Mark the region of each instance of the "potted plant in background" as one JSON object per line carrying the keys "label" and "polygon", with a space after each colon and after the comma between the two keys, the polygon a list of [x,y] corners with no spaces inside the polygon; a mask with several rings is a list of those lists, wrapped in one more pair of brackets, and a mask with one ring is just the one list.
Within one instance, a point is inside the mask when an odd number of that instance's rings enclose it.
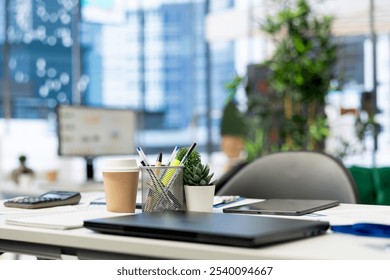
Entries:
{"label": "potted plant in background", "polygon": [[295,7],[288,1],[283,1],[282,9],[273,16],[269,16],[261,28],[265,32],[272,38],[275,45],[275,51],[272,56],[265,64],[270,69],[269,82],[270,89],[278,96],[283,109],[280,116],[280,124],[279,143],[273,149],[284,150],[323,150],[325,140],[329,133],[327,118],[324,110],[326,99],[334,73],[334,65],[336,58],[336,46],[331,34],[332,17],[314,14],[306,0],[298,0]]}
{"label": "potted plant in background", "polygon": [[[212,210],[215,191],[215,179],[213,182],[212,179],[215,173],[210,173],[210,167],[206,164],[202,164],[200,155],[198,151],[194,150],[190,155],[185,165],[183,172],[183,179],[184,187],[187,209],[188,211],[203,212],[211,212]],[[176,158],[180,160],[184,155],[187,151],[188,148],[180,148]]]}
{"label": "potted plant in background", "polygon": [[28,158],[24,155],[20,155],[18,159],[19,159],[19,167],[15,169],[11,172],[11,177],[14,182],[20,186],[24,187],[28,187],[31,183],[35,176],[35,174],[33,170],[26,165],[27,159]]}
{"label": "potted plant in background", "polygon": [[235,98],[238,87],[241,85],[244,78],[237,75],[231,82],[226,85],[226,89],[228,90],[228,95],[224,109],[221,121],[221,148],[228,158],[228,162],[225,169],[227,170],[242,160],[242,153],[244,149],[245,143],[245,139],[247,131],[246,126],[246,120],[244,114],[238,109]]}
{"label": "potted plant in background", "polygon": [[[336,58],[336,46],[331,35],[331,28],[332,18],[328,16],[320,16],[313,13],[306,0],[298,0],[294,5],[288,1],[283,0],[282,8],[274,15],[268,16],[265,22],[260,27],[273,41],[275,48],[273,55],[267,60],[261,64],[248,65],[246,80],[242,77],[235,78],[227,87],[229,91],[228,101],[231,100],[240,84],[244,84],[247,97],[247,110],[241,115],[245,117],[245,131],[240,131],[243,133],[246,161],[251,161],[265,154],[278,151],[301,150],[312,150],[323,151],[325,140],[329,133],[328,121],[325,112],[326,99],[334,73],[334,65]],[[222,129],[232,129],[233,121],[222,121]],[[224,113],[224,117],[230,115],[230,113]]]}

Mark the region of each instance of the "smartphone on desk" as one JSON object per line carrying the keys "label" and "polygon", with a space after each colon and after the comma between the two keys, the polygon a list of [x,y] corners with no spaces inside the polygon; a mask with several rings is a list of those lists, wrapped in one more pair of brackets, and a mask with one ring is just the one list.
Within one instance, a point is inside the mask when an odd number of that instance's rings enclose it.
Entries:
{"label": "smartphone on desk", "polygon": [[73,205],[79,203],[81,196],[79,192],[61,191],[51,191],[46,193],[39,196],[31,196],[19,198],[11,199],[4,202],[4,206],[9,207],[31,209],[35,209],[52,207],[68,205]]}

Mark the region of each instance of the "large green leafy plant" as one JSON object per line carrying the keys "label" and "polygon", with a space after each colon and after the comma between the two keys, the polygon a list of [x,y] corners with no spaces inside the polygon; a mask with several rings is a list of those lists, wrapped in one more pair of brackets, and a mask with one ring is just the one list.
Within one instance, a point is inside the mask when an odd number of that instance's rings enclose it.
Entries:
{"label": "large green leafy plant", "polygon": [[[275,51],[271,58],[263,64],[270,69],[270,73],[268,78],[270,90],[278,96],[283,108],[278,117],[280,131],[278,137],[278,142],[271,148],[281,150],[321,150],[325,139],[329,133],[327,117],[324,111],[325,102],[333,72],[333,67],[336,57],[336,47],[332,39],[331,32],[332,17],[326,16],[316,16],[312,11],[306,0],[298,0],[295,7],[285,1],[282,9],[275,16],[268,16],[261,29],[271,37],[275,45]],[[265,119],[263,124],[267,124]]]}

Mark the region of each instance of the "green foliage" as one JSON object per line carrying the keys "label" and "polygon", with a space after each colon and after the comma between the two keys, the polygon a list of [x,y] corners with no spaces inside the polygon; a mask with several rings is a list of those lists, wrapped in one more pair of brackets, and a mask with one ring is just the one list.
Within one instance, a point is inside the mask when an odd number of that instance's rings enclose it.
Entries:
{"label": "green foliage", "polygon": [[[275,51],[272,57],[260,65],[254,65],[260,72],[253,72],[265,79],[246,84],[247,102],[247,111],[242,113],[235,107],[234,100],[238,88],[248,81],[243,77],[238,76],[225,86],[229,93],[221,125],[221,135],[244,135],[247,160],[252,160],[262,155],[270,152],[296,150],[322,150],[326,138],[329,134],[328,123],[324,108],[331,81],[333,77],[333,68],[336,58],[336,47],[331,35],[332,17],[315,15],[306,0],[289,1],[281,0],[277,2],[282,7],[275,15],[267,17],[261,28],[265,32],[271,37],[275,44]],[[234,117],[235,121],[226,116]],[[233,127],[237,130],[232,132]],[[240,116],[244,119],[238,120]]]}
{"label": "green foliage", "polygon": [[[194,168],[200,163],[201,163],[201,158],[200,153],[196,150],[194,149],[189,156],[187,160],[184,165],[183,174],[183,181],[185,185],[186,183],[186,174],[188,174],[190,170]],[[175,158],[181,161],[184,156],[187,152],[189,148],[187,147],[183,147],[179,149]]]}
{"label": "green foliage", "polygon": [[[185,165],[185,169],[191,167],[191,168],[196,166],[201,162],[201,158],[200,153],[196,150],[194,149],[189,156],[186,161],[184,167]],[[178,151],[176,157],[180,162],[184,156],[187,152],[189,148],[187,147],[181,147]]]}
{"label": "green foliage", "polygon": [[332,18],[328,16],[319,17],[313,14],[306,0],[298,0],[295,8],[286,1],[283,9],[274,16],[269,16],[261,28],[272,37],[276,45],[275,54],[265,63],[271,71],[269,81],[272,91],[284,101],[284,109],[281,115],[280,144],[281,150],[308,149],[320,149],[324,140],[329,135],[329,129],[327,125],[327,118],[324,112],[325,98],[329,90],[333,67],[336,57],[336,48],[331,36],[331,30]]}
{"label": "green foliage", "polygon": [[225,135],[240,136],[244,137],[246,134],[246,124],[244,115],[239,111],[237,107],[234,103],[233,101],[229,101],[225,107],[224,109],[222,118],[221,123],[221,135],[223,136]]}
{"label": "green foliage", "polygon": [[355,121],[355,125],[356,133],[357,137],[360,142],[363,142],[365,136],[368,134],[374,135],[376,138],[378,135],[380,130],[380,126],[378,122],[376,121],[375,116],[374,114],[366,114],[368,115],[364,118],[360,115],[357,116]]}
{"label": "green foliage", "polygon": [[19,158],[19,162],[21,163],[25,163],[27,159],[28,158],[24,155],[20,155]]}
{"label": "green foliage", "polygon": [[263,129],[258,128],[255,132],[255,136],[253,139],[247,138],[245,141],[245,148],[247,155],[246,161],[250,161],[254,160],[257,158],[263,153],[264,133]]}
{"label": "green foliage", "polygon": [[222,117],[221,122],[221,135],[242,136],[243,138],[246,134],[246,126],[245,117],[243,113],[237,108],[235,98],[238,87],[242,84],[244,78],[240,76],[235,76],[232,81],[226,84],[225,87],[228,91],[228,95]]}
{"label": "green foliage", "polygon": [[241,85],[244,79],[244,77],[240,76],[235,76],[232,81],[231,81],[225,85],[226,90],[227,88],[228,93],[228,97],[226,101],[226,103],[228,103],[234,100],[238,87]]}
{"label": "green foliage", "polygon": [[[215,184],[215,181],[211,181],[212,176],[213,178],[214,173],[210,174],[210,170],[208,165],[203,165],[201,162],[201,155],[197,150],[193,150],[189,156],[185,164],[183,172],[183,183],[186,185],[200,185],[202,186],[207,185],[211,185]],[[176,159],[181,160],[187,152],[189,148],[187,147],[182,147],[177,151]]]}
{"label": "green foliage", "polygon": [[310,136],[314,139],[319,141],[329,136],[328,122],[326,118],[322,116],[318,116],[312,124],[310,125],[309,130]]}
{"label": "green foliage", "polygon": [[310,8],[305,0],[299,0],[296,9],[292,7],[288,6],[283,10],[274,18],[269,17],[266,24],[261,28],[273,37],[279,38],[280,32],[286,31],[287,35],[276,41],[277,45],[275,53],[268,63],[272,70],[271,85],[273,89],[282,95],[292,95],[293,100],[306,103],[312,101],[324,103],[324,98],[327,94],[332,74],[332,65],[335,60],[335,47],[330,36],[331,18],[326,16],[322,18],[317,18],[313,16]]}
{"label": "green foliage", "polygon": [[215,184],[216,181],[211,181],[211,180],[214,175],[214,173],[210,174],[210,170],[208,165],[203,165],[199,163],[195,166],[194,166],[187,168],[187,170],[184,174],[184,183],[185,185],[198,186],[207,186]]}

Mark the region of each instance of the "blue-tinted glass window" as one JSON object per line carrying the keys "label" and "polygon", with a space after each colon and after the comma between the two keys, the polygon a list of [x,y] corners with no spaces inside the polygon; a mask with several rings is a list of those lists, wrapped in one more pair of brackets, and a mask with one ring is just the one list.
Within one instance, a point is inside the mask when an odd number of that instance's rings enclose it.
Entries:
{"label": "blue-tinted glass window", "polygon": [[[142,113],[143,124],[140,128],[146,139],[151,135],[168,131],[172,134],[172,138],[162,141],[147,141],[153,150],[162,146],[171,147],[179,142],[191,144],[189,129],[200,129],[205,126],[207,94],[212,94],[217,102],[212,104],[212,108],[220,108],[225,94],[223,84],[234,74],[233,48],[229,47],[223,52],[212,53],[212,57],[219,56],[219,60],[212,60],[220,65],[212,65],[213,76],[223,80],[211,80],[215,85],[212,93],[206,92],[206,44],[204,36],[204,23],[206,8],[206,1],[155,1],[154,6],[140,0],[137,5],[132,1],[55,1],[33,0],[29,1],[9,0],[9,8],[0,10],[0,30],[7,29],[9,49],[6,59],[2,48],[0,59],[10,78],[7,82],[11,93],[11,118],[46,119],[53,115],[57,104],[82,104],[90,106],[108,106],[132,108]],[[233,1],[209,1],[215,10],[231,7]],[[5,94],[1,91],[0,96],[1,107],[0,112],[3,117]],[[5,32],[0,31],[0,44],[3,49]],[[8,11],[8,26],[5,27],[5,11]],[[6,1],[0,0],[0,4],[4,7]],[[206,143],[199,143],[200,150]],[[5,77],[1,68],[0,75]]]}
{"label": "blue-tinted glass window", "polygon": [[[7,84],[8,92],[3,94],[11,97],[11,118],[46,118],[54,112],[55,106],[59,103],[72,103],[72,68],[74,61],[72,57],[72,47],[74,39],[72,33],[72,13],[75,6],[70,1],[22,1],[10,0],[8,9],[2,9],[2,26],[7,35],[7,57],[2,57],[6,66],[2,70],[7,72],[8,79],[2,81]],[[5,16],[9,25],[4,26]],[[4,32],[2,36],[4,42]]]}

